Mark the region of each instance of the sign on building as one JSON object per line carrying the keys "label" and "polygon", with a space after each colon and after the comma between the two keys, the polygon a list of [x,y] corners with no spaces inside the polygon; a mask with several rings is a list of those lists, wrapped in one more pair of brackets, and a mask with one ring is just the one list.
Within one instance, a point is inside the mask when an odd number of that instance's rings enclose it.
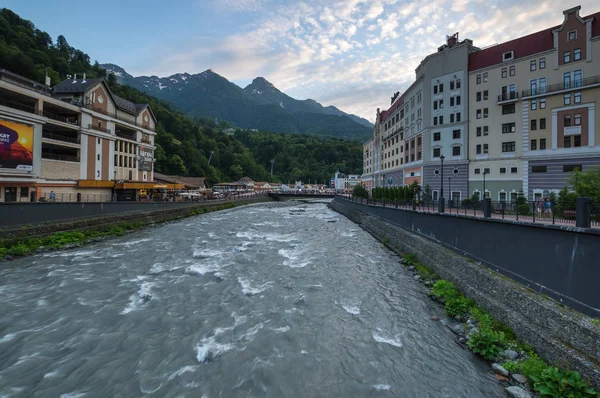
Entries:
{"label": "sign on building", "polygon": [[33,168],[33,126],[1,120],[0,121],[0,168],[9,169],[13,169],[25,171],[31,171]]}
{"label": "sign on building", "polygon": [[140,148],[140,153],[139,170],[144,171],[152,171],[153,152],[148,149],[141,147]]}

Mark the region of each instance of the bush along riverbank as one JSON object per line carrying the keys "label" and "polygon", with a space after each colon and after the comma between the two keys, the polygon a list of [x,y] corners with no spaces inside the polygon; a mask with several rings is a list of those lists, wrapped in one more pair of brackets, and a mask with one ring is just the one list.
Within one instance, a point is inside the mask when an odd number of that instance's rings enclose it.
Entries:
{"label": "bush along riverbank", "polygon": [[[584,380],[578,372],[569,370],[568,364],[548,364],[535,353],[532,347],[519,341],[512,330],[491,317],[486,311],[478,307],[474,301],[464,296],[453,283],[439,278],[430,268],[419,262],[415,254],[404,254],[401,263],[413,272],[415,280],[419,281],[430,289],[428,296],[433,300],[443,305],[447,315],[458,322],[451,329],[457,336],[457,343],[489,362],[496,377],[505,387],[509,396],[517,398],[546,397],[556,398],[561,397],[600,397],[600,393],[592,388],[588,380]],[[431,317],[435,321],[439,321],[439,317]],[[389,247],[384,238],[383,243]]]}
{"label": "bush along riverbank", "polygon": [[[100,241],[112,237],[116,237],[153,224],[160,224],[160,222],[145,221],[147,222],[123,222],[101,226],[97,228],[74,231],[64,231],[58,232],[42,237],[35,237],[0,240],[0,261],[9,261],[15,258],[48,251],[66,249],[81,246],[85,244]],[[208,207],[203,207],[192,210],[183,216],[187,217],[215,211],[229,209],[237,206],[234,202],[220,205]]]}

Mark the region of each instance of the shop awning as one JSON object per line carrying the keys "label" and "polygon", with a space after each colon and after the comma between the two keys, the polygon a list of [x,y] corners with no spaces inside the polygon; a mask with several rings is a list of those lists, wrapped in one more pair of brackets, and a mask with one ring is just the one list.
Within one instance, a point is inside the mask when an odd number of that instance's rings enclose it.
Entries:
{"label": "shop awning", "polygon": [[183,189],[185,184],[172,184],[156,182],[128,182],[126,183],[117,183],[115,186],[116,189]]}
{"label": "shop awning", "polygon": [[78,187],[83,188],[113,188],[116,184],[112,181],[104,180],[78,180]]}

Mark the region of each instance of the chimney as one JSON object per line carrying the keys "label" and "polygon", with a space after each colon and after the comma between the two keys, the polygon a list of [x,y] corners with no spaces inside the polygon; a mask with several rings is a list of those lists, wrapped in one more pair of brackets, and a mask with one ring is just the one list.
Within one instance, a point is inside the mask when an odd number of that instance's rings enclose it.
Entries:
{"label": "chimney", "polygon": [[458,32],[451,36],[447,36],[447,45],[448,47],[452,47],[457,44],[458,40]]}
{"label": "chimney", "polygon": [[46,70],[45,81],[45,85],[49,87],[51,86],[51,80],[47,73],[47,72]]}
{"label": "chimney", "polygon": [[83,74],[83,79],[81,83],[86,83],[86,73]]}
{"label": "chimney", "polygon": [[73,83],[77,83],[76,79],[77,81],[77,75],[75,72],[74,76],[72,84]]}

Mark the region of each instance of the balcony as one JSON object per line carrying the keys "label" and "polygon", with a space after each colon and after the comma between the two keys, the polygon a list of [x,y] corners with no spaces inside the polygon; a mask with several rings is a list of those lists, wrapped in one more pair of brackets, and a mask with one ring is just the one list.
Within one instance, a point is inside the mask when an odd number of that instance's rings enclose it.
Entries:
{"label": "balcony", "polygon": [[584,79],[580,79],[572,81],[555,84],[531,90],[522,90],[522,98],[532,97],[544,95],[563,91],[578,90],[595,86],[600,86],[600,75],[596,76],[590,77]]}
{"label": "balcony", "polygon": [[511,103],[518,102],[519,98],[519,96],[517,92],[508,92],[502,94],[498,96],[498,105],[510,104]]}
{"label": "balcony", "polygon": [[111,129],[106,128],[97,126],[97,125],[92,124],[88,124],[88,128],[91,129],[109,134],[111,134]]}
{"label": "balcony", "polygon": [[151,142],[149,138],[142,138],[141,141],[141,143],[150,144],[151,144]]}
{"label": "balcony", "polygon": [[78,144],[79,144],[79,141],[77,136],[70,136],[58,133],[51,132],[47,131],[43,131],[42,133],[42,137],[44,138],[71,143]]}
{"label": "balcony", "polygon": [[43,116],[53,120],[58,121],[69,124],[74,126],[78,126],[79,122],[78,117],[74,116],[68,117],[60,115],[55,114],[51,112],[44,110],[42,113]]}
{"label": "balcony", "polygon": [[37,111],[36,110],[34,106],[4,99],[0,97],[0,105],[4,106],[21,111],[34,114],[41,115],[41,112]]}
{"label": "balcony", "polygon": [[46,159],[63,161],[74,162],[79,162],[79,158],[77,156],[73,155],[62,154],[51,152],[44,152],[43,150],[42,155],[42,159]]}
{"label": "balcony", "polygon": [[93,104],[86,104],[84,107],[94,111],[105,115],[118,120],[125,122],[129,124],[135,125],[139,127],[145,128],[149,130],[153,131],[155,130],[149,127],[143,127],[142,123],[138,122],[133,122],[127,118],[117,114],[116,112],[110,112],[94,107]]}

